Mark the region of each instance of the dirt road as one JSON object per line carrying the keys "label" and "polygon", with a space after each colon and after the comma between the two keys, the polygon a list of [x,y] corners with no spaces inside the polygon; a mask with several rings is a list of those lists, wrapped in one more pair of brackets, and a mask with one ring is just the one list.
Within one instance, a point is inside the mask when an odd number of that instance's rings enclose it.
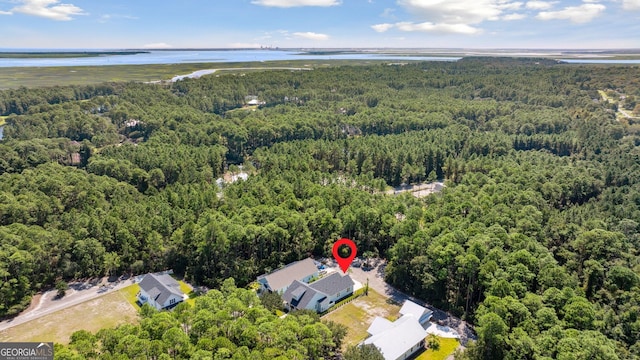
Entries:
{"label": "dirt road", "polygon": [[199,78],[202,76],[212,74],[218,71],[230,71],[269,70],[282,70],[301,71],[314,70],[311,68],[287,67],[244,67],[240,68],[227,68],[211,69],[207,69],[195,71],[189,74],[184,75],[180,75],[174,76],[171,80],[171,82],[175,82],[187,78]]}
{"label": "dirt road", "polygon": [[60,299],[56,298],[57,291],[53,290],[45,292],[39,296],[34,297],[34,300],[30,307],[18,316],[14,318],[0,322],[0,331],[13,327],[55,312],[96,298],[121,289],[135,283],[135,278],[131,278],[126,280],[121,280],[110,282],[105,279],[99,279],[89,282],[75,282],[69,284],[69,289],[64,297]]}

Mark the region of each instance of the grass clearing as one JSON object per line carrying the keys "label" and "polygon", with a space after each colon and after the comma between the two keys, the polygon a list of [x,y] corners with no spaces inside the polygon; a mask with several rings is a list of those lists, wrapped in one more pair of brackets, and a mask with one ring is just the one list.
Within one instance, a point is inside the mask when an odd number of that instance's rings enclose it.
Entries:
{"label": "grass clearing", "polygon": [[438,337],[439,343],[440,341],[440,346],[438,350],[428,349],[418,356],[415,360],[444,360],[456,350],[459,345],[459,340],[452,338],[446,338]]}
{"label": "grass clearing", "polygon": [[[219,69],[226,74],[232,73],[239,74],[258,71],[271,71],[271,67],[282,67],[315,68],[348,65],[366,65],[386,63],[389,61],[373,60],[310,60],[303,60],[224,63],[200,63],[136,65],[77,66],[47,67],[12,67],[0,68],[0,89],[16,88],[22,86],[30,88],[36,87],[97,84],[107,82],[144,82],[170,79],[174,76],[188,74],[198,70]],[[263,69],[241,70],[237,69],[247,67]],[[234,70],[223,70],[226,68],[237,68]]]}
{"label": "grass clearing", "polygon": [[9,116],[0,116],[0,126],[1,126],[5,125],[6,121],[6,118]]}
{"label": "grass clearing", "polygon": [[191,307],[195,306],[195,297],[196,297],[192,287],[180,279],[178,282],[180,286],[180,289],[183,293],[188,295],[188,299],[186,301]]}
{"label": "grass clearing", "polygon": [[185,294],[191,294],[193,291],[192,287],[187,284],[183,281],[178,281],[178,282],[180,286],[180,290]]}
{"label": "grass clearing", "polygon": [[42,342],[52,341],[57,343],[68,344],[72,333],[81,330],[86,330],[94,333],[103,328],[111,328],[124,323],[136,323],[138,319],[137,311],[130,303],[125,291],[131,287],[118,291],[100,297],[53,313],[0,332],[0,341],[5,342],[27,341]]}
{"label": "grass clearing", "polygon": [[364,295],[328,314],[323,317],[324,320],[330,320],[345,325],[348,329],[343,346],[345,348],[350,345],[356,345],[368,336],[367,330],[373,321],[378,316],[388,318],[397,317],[401,306],[389,302],[387,298],[370,289],[367,296]]}
{"label": "grass clearing", "polygon": [[140,288],[139,284],[135,283],[120,290],[119,291],[125,298],[136,310],[137,310],[141,309],[137,302],[137,294],[140,290]]}

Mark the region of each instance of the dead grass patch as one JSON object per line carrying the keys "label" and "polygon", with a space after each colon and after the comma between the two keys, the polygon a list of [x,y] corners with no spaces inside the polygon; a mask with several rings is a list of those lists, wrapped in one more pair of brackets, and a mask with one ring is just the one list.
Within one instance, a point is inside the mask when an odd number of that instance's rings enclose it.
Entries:
{"label": "dead grass patch", "polygon": [[86,330],[94,333],[103,328],[112,328],[124,323],[137,323],[138,315],[136,309],[129,303],[124,294],[118,291],[82,303],[16,326],[0,332],[0,341],[6,342],[25,341],[46,342],[51,341],[63,344],[69,344],[71,333],[81,330]]}
{"label": "dead grass patch", "polygon": [[379,316],[385,318],[397,318],[400,308],[398,305],[388,302],[387,298],[370,289],[368,296],[362,296],[351,302],[324,316],[323,320],[330,320],[345,325],[348,329],[343,346],[345,348],[350,345],[355,345],[359,343],[368,336],[367,330],[375,318]]}

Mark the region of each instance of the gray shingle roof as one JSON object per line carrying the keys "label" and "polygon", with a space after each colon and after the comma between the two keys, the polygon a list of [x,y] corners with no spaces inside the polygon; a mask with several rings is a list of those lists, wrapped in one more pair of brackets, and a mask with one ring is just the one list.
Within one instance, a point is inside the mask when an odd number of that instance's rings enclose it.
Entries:
{"label": "gray shingle roof", "polygon": [[265,279],[269,285],[271,291],[276,291],[286,287],[291,284],[295,280],[301,280],[308,276],[318,272],[318,270],[314,262],[311,258],[308,258],[303,260],[291,263],[283,268],[267,274],[259,276],[257,280]]}
{"label": "gray shingle roof", "polygon": [[166,274],[162,275],[154,274],[149,273],[145,275],[139,284],[140,288],[144,290],[150,297],[152,299],[162,306],[173,295],[183,297],[184,295],[180,288],[180,286],[178,282],[170,276]]}
{"label": "gray shingle roof", "polygon": [[[315,297],[318,303],[322,303],[338,293],[354,285],[353,280],[347,275],[344,276],[336,272],[310,284],[307,284],[297,280],[294,280],[283,294],[282,298],[293,307],[299,309],[307,308]],[[312,304],[312,308],[316,308],[316,304]]]}
{"label": "gray shingle roof", "polygon": [[332,296],[354,285],[355,284],[348,274],[344,276],[337,272],[333,273],[310,284],[310,287],[314,289],[329,295]]}
{"label": "gray shingle roof", "polygon": [[[322,302],[323,300],[327,298],[327,295],[308,286],[308,285],[297,280],[295,280],[288,288],[284,293],[282,297],[285,302],[289,303],[293,307],[297,309],[305,309],[309,305],[316,295],[320,295],[318,302]],[[315,309],[316,304],[313,304],[313,308]]]}

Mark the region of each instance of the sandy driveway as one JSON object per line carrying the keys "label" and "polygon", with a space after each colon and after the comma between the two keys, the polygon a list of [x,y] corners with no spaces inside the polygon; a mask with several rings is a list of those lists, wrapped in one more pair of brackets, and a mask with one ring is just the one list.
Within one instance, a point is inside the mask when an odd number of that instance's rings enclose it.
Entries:
{"label": "sandy driveway", "polygon": [[109,282],[105,279],[100,279],[90,282],[75,282],[70,284],[65,296],[61,299],[56,299],[57,290],[52,290],[35,297],[30,307],[15,318],[5,320],[0,322],[0,331],[16,326],[66,308],[82,303],[121,289],[130,285],[136,281],[133,277],[129,279]]}
{"label": "sandy driveway", "polygon": [[286,70],[297,71],[314,70],[311,68],[287,67],[244,67],[240,68],[230,68],[208,69],[198,70],[186,75],[180,75],[174,76],[171,80],[171,82],[175,82],[187,78],[199,78],[202,76],[212,74],[218,71],[228,71],[263,70]]}

